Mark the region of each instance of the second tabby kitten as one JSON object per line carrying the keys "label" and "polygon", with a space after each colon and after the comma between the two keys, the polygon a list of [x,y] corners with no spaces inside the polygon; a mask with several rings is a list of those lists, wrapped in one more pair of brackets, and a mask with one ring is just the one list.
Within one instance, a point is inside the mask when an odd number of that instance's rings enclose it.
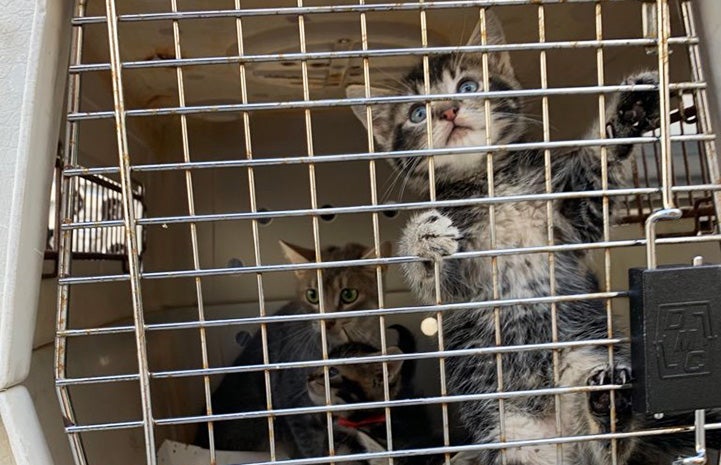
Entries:
{"label": "second tabby kitten", "polygon": [[[351,454],[387,450],[387,421],[384,408],[373,409],[338,411],[334,412],[334,439],[336,450],[342,454]],[[371,402],[381,402],[385,400],[383,367],[382,363],[334,364],[328,368],[329,386],[329,397],[331,405],[344,405]],[[394,451],[444,446],[440,428],[434,428],[427,407],[423,405],[412,405],[391,408],[390,424]],[[388,396],[390,400],[416,397],[402,370],[403,360],[387,361]],[[349,342],[338,347],[329,354],[330,359],[363,357],[381,355],[380,351],[368,344]],[[310,398],[315,405],[326,405],[324,368],[318,368],[309,375],[307,383]],[[439,464],[443,462],[443,453],[427,456],[396,457],[393,462],[404,465],[424,465]],[[397,355],[403,353],[397,346],[387,348],[387,355]],[[370,461],[371,465],[388,463],[385,459]],[[365,433],[370,440],[360,437],[358,433]]]}
{"label": "second tabby kitten", "polygon": [[[323,271],[324,312],[331,313],[360,309],[378,308],[376,266],[328,268]],[[317,320],[309,321],[296,320],[267,324],[268,355],[270,363],[320,360],[322,356],[320,326]],[[218,414],[265,410],[267,405],[263,372],[229,373],[212,395],[213,414]],[[322,431],[326,426],[322,415],[290,415],[277,417],[274,426],[276,438],[291,457],[307,457],[320,456],[326,453]],[[214,422],[215,448],[225,450],[268,450],[268,424],[266,418],[260,419],[220,421]],[[306,390],[308,368],[271,370],[272,404],[275,409],[312,406]],[[377,318],[364,317],[332,320],[326,320],[326,331],[329,349],[351,340],[379,345],[379,322]],[[296,299],[280,309],[275,315],[316,314],[319,310],[319,293],[316,270],[302,270],[295,273],[297,285]],[[331,246],[321,250],[322,261],[354,260],[375,257],[375,249],[352,243],[341,247]],[[263,347],[261,333],[257,331],[234,362],[235,367],[263,364]],[[315,262],[315,254],[312,250],[281,242],[282,249],[291,263]],[[207,424],[201,424],[194,443],[207,448],[209,443]],[[391,255],[390,244],[384,242],[381,246],[381,256]]]}

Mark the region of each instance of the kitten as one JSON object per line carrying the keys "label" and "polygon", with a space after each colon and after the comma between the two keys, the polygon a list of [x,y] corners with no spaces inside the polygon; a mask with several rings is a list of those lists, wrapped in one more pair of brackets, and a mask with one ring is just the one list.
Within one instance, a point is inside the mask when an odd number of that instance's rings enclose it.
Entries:
{"label": "kitten", "polygon": [[[334,412],[334,444],[339,454],[386,451],[387,427],[385,408],[369,409]],[[328,368],[329,386],[329,397],[331,405],[340,405],[370,402],[381,402],[385,400],[382,363],[335,364]],[[390,425],[392,430],[393,450],[402,450],[443,446],[443,439],[439,432],[433,432],[432,423],[426,407],[422,405],[391,407]],[[391,400],[414,397],[409,381],[404,379],[401,360],[387,362],[388,378],[388,395]],[[347,358],[382,355],[377,349],[366,344],[350,342],[336,348],[329,354],[329,358]],[[311,401],[316,405],[326,405],[324,368],[319,367],[308,376],[307,387]],[[444,459],[443,453],[427,456],[415,456],[395,458],[394,463],[412,465],[440,464]],[[403,353],[397,346],[387,348],[387,355],[395,355]],[[358,433],[365,433],[369,438],[359,438]],[[384,458],[376,463],[388,463]],[[368,442],[375,442],[375,447]]]}
{"label": "kitten", "polygon": [[[331,268],[323,270],[323,284],[324,312],[331,313],[341,311],[378,308],[377,297],[376,266],[367,267]],[[380,344],[379,321],[375,318],[329,319],[324,323],[330,347],[352,340],[357,341],[367,341],[374,344]],[[317,274],[316,270],[296,270],[296,299],[304,308],[306,313],[319,313],[320,307]],[[331,246],[321,250],[322,261],[337,261],[376,258],[374,248],[351,243],[342,248]],[[279,242],[287,259],[294,264],[315,263],[315,251],[281,241]],[[380,245],[380,257],[392,256],[391,244],[386,242]],[[316,332],[320,333],[320,320],[314,320],[311,324]]]}
{"label": "kitten", "polygon": [[[356,267],[326,268],[323,273],[324,312],[331,313],[353,310],[378,308],[376,266]],[[318,360],[322,358],[320,323],[314,321],[285,321],[266,325],[269,363]],[[265,410],[267,406],[264,373],[260,371],[228,374],[212,395],[213,414],[219,414]],[[291,457],[306,457],[319,456],[325,453],[325,442],[317,440],[316,430],[325,428],[325,421],[322,415],[290,415],[275,417],[274,428],[277,440]],[[268,421],[264,418],[213,422],[215,448],[225,450],[269,450]],[[270,370],[272,406],[276,409],[311,406],[305,384],[309,368]],[[379,319],[372,317],[326,320],[328,350],[350,340],[380,345]],[[302,270],[295,273],[297,284],[296,298],[280,309],[275,315],[292,315],[318,313],[319,297],[316,270]],[[375,257],[375,249],[352,243],[341,247],[329,246],[321,251],[322,261],[354,260]],[[244,348],[232,365],[239,366],[259,365],[263,363],[263,346],[261,333],[259,329],[249,340],[242,340]],[[315,262],[315,255],[312,250],[281,242],[282,249],[291,263]],[[200,424],[194,444],[209,448],[207,424]],[[389,256],[391,252],[389,242],[381,245],[381,256]]]}
{"label": "kitten", "polygon": [[[456,252],[492,249],[489,206],[435,209],[415,216],[407,224],[400,242],[400,254],[424,258],[430,261],[405,264],[404,273],[413,291],[426,303],[435,303],[434,261],[440,261],[440,286],[443,302],[467,302],[592,293],[600,291],[598,281],[588,265],[585,251],[555,252],[552,266],[546,253],[503,255],[497,256],[497,295],[493,287],[494,273],[491,258],[441,259]],[[424,103],[381,104],[372,106],[372,125],[377,151],[413,151],[427,148],[426,119],[431,116],[434,148],[445,148],[526,142],[528,131],[520,97],[511,96],[490,99],[490,127],[486,128],[485,100],[461,95],[483,90],[483,65],[481,54],[448,54],[429,57],[430,94],[457,94],[453,99],[431,102],[429,116]],[[625,384],[631,381],[630,358],[625,346],[614,349],[614,366],[610,365],[606,346],[559,349],[558,383],[554,382],[552,350],[523,350],[501,354],[502,385],[499,381],[495,355],[482,355],[446,358],[450,391],[459,395],[586,385]],[[523,440],[609,432],[609,391],[561,395],[561,432],[556,431],[554,396],[511,397],[504,401],[505,438],[501,433],[499,406],[496,400],[467,401],[460,406],[461,418],[476,443]],[[601,196],[553,199],[551,226],[547,222],[545,200],[494,203],[495,249],[547,246],[549,229],[555,245],[602,241],[603,203]],[[504,305],[500,307],[500,339],[497,343],[493,308],[462,310],[445,313],[443,327],[446,346],[449,350],[550,343],[554,331],[549,303]],[[486,152],[468,154],[434,156],[437,200],[489,197]],[[538,150],[493,152],[494,197],[546,193],[543,150]],[[596,147],[551,150],[551,191],[568,193],[602,189],[601,151]],[[658,91],[625,91],[608,99],[606,127],[617,138],[637,137],[654,128],[659,116]],[[607,338],[607,314],[602,300],[581,300],[557,303],[557,331],[560,342]],[[565,463],[611,463],[610,441],[566,443],[561,447]],[[494,92],[520,90],[508,53],[488,53],[489,90]],[[420,195],[428,195],[428,163],[421,157],[390,160],[394,167]],[[507,449],[507,462],[540,465],[557,463],[557,449],[555,444]],[[633,144],[607,146],[608,190],[622,187]],[[626,431],[633,427],[628,390],[615,392],[617,420],[615,431]],[[419,64],[402,79],[403,94],[418,95],[424,94],[423,67]],[[642,439],[619,440],[618,463],[639,458],[645,447],[635,447]],[[487,11],[487,44],[505,44],[504,34],[496,17]],[[627,78],[622,84],[658,84],[657,73],[643,72]],[[502,462],[498,449],[478,451],[477,462],[483,465]],[[347,95],[352,98],[365,97],[364,86],[348,86]],[[352,107],[357,117],[366,126],[366,106]],[[481,34],[477,26],[468,45],[481,45]],[[373,89],[372,96],[398,95],[397,91]],[[589,131],[587,138],[598,138],[598,128]],[[611,209],[618,197],[608,197]]]}

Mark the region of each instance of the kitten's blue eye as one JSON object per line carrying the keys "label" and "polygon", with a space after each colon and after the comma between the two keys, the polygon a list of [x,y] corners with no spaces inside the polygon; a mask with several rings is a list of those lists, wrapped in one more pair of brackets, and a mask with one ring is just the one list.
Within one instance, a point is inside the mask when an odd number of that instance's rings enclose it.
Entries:
{"label": "kitten's blue eye", "polygon": [[425,104],[417,104],[412,106],[409,112],[409,118],[411,122],[416,123],[420,123],[426,119],[426,109]]}
{"label": "kitten's blue eye", "polygon": [[478,83],[475,81],[469,79],[462,81],[458,86],[458,93],[469,93],[476,92],[478,89]]}
{"label": "kitten's blue eye", "polygon": [[339,371],[338,369],[334,367],[330,367],[328,371],[328,374],[330,378],[331,378],[335,377],[339,375]]}

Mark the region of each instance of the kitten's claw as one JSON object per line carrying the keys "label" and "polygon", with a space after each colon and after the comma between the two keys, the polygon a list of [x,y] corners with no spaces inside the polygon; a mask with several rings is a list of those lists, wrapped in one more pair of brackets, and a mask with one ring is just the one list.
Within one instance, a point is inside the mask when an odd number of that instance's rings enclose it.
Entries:
{"label": "kitten's claw", "polygon": [[[637,137],[648,131],[657,128],[660,117],[659,104],[659,93],[656,89],[648,91],[626,91],[621,93],[619,97],[616,114],[609,123],[613,131],[613,136],[617,138]],[[647,71],[632,76],[623,81],[623,85],[658,85],[658,73]]]}
{"label": "kitten's claw", "polygon": [[[630,383],[631,379],[631,368],[624,365],[617,365],[613,367],[608,366],[599,368],[592,373],[587,380],[587,385],[592,386],[610,385],[613,384],[621,385]],[[610,391],[593,391],[589,393],[589,407],[592,414],[596,417],[599,422],[607,426],[610,422],[610,404],[611,396]],[[615,400],[615,409],[617,420],[629,416],[631,412],[631,393],[627,390],[615,390],[614,396]]]}
{"label": "kitten's claw", "polygon": [[[412,255],[436,261],[458,251],[460,236],[459,230],[454,226],[451,219],[436,210],[431,210],[413,217],[405,228],[401,241],[401,247],[405,254]],[[432,269],[432,263],[426,263],[427,268]]]}

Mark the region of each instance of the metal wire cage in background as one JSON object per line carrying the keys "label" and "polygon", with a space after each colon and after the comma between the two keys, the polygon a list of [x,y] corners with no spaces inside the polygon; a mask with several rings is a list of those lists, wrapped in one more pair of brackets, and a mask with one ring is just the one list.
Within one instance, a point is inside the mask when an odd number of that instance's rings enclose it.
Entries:
{"label": "metal wire cage in background", "polygon": [[[396,243],[410,214],[444,205],[433,196],[413,197],[384,161],[398,157],[431,159],[465,152],[432,148],[419,153],[379,152],[353,115],[350,106],[399,101],[429,102],[444,96],[346,98],[344,88],[351,83],[398,88],[398,81],[414,64],[451,51],[487,55],[508,51],[524,90],[507,90],[525,98],[527,119],[535,121],[536,138],[524,146],[542,150],[587,145],[607,147],[615,143],[600,123],[597,137],[580,139],[586,129],[605,117],[605,101],[630,88],[621,78],[641,69],[656,69],[661,77],[661,128],[640,137],[628,188],[573,194],[590,198],[623,198],[616,212],[603,209],[603,241],[577,245],[546,243],[520,249],[478,250],[452,257],[456,259],[585,250],[592,254],[602,290],[594,294],[532,296],[549,305],[571,298],[603,300],[609,315],[607,339],[580,343],[610,346],[629,343],[612,329],[624,326],[628,267],[645,265],[643,222],[658,208],[680,207],[683,218],[658,227],[658,262],[687,262],[696,255],[719,261],[719,174],[696,30],[691,0],[625,1],[483,0],[396,2],[267,1],[83,0],[75,6],[62,166],[58,204],[58,280],[55,381],[74,461],[78,464],[172,463],[169,449],[192,441],[200,424],[212,434],[201,463],[236,463],[215,448],[212,433],[217,423],[261,418],[268,438],[267,455],[247,455],[245,462],[311,463],[306,459],[289,458],[277,441],[278,418],[310,413],[325,413],[329,441],[333,445],[334,414],[348,406],[329,405],[278,410],[269,399],[265,409],[219,415],[212,410],[211,395],[225,375],[262,372],[265,392],[274,393],[272,372],[364,362],[383,364],[386,384],[390,362],[418,363],[414,382],[422,394],[403,400],[393,399],[387,385],[383,400],[352,408],[383,409],[391,419],[395,406],[430,406],[433,423],[427,427],[444,438],[434,450],[393,450],[393,433],[386,434],[386,449],[315,458],[313,463],[400,459],[435,452],[449,462],[458,451],[566,444],[603,439],[616,443],[618,432],[577,439],[559,433],[543,439],[477,445],[464,443],[455,412],[458,403],[487,398],[505,399],[534,393],[499,392],[457,396],[446,387],[445,360],[458,355],[446,349],[442,331],[420,330],[429,314],[440,327],[446,313],[473,307],[497,310],[511,301],[418,303],[401,277],[400,264],[422,260],[411,256],[382,256],[382,243]],[[373,266],[378,308],[358,308],[342,316],[372,319],[382,335],[377,356],[329,362],[328,324],[340,318],[324,309],[299,316],[274,316],[274,312],[295,295],[295,271],[316,270],[318,281],[337,268]],[[269,327],[291,320],[320,322],[321,359],[297,363],[273,363],[268,346]],[[123,229],[122,248],[112,248],[127,260],[127,271],[119,272],[104,262],[81,262],[83,239]],[[491,9],[505,27],[507,43],[463,47],[473,27]],[[237,331],[261,332],[263,364],[235,366]],[[77,200],[88,189],[101,189],[117,208],[118,216],[77,214]],[[326,246],[361,242],[375,251],[362,259],[325,261],[318,255]],[[388,351],[394,343],[386,328],[400,323],[415,333],[417,351],[398,355]],[[320,258],[305,264],[286,264],[277,240],[305,245]],[[562,195],[550,191],[542,196],[527,195],[520,200],[495,197],[464,199],[458,207],[542,199],[551,204]],[[537,396],[587,391],[588,386],[552,386]],[[526,348],[468,348],[469,352],[493,354]],[[654,432],[630,430],[625,436],[673,433],[675,425]],[[558,351],[569,345],[555,338],[542,348]],[[475,149],[490,153],[515,148],[486,146]],[[504,97],[480,90],[478,100]],[[611,391],[629,387],[609,384]],[[323,371],[329,389],[329,369]]]}

